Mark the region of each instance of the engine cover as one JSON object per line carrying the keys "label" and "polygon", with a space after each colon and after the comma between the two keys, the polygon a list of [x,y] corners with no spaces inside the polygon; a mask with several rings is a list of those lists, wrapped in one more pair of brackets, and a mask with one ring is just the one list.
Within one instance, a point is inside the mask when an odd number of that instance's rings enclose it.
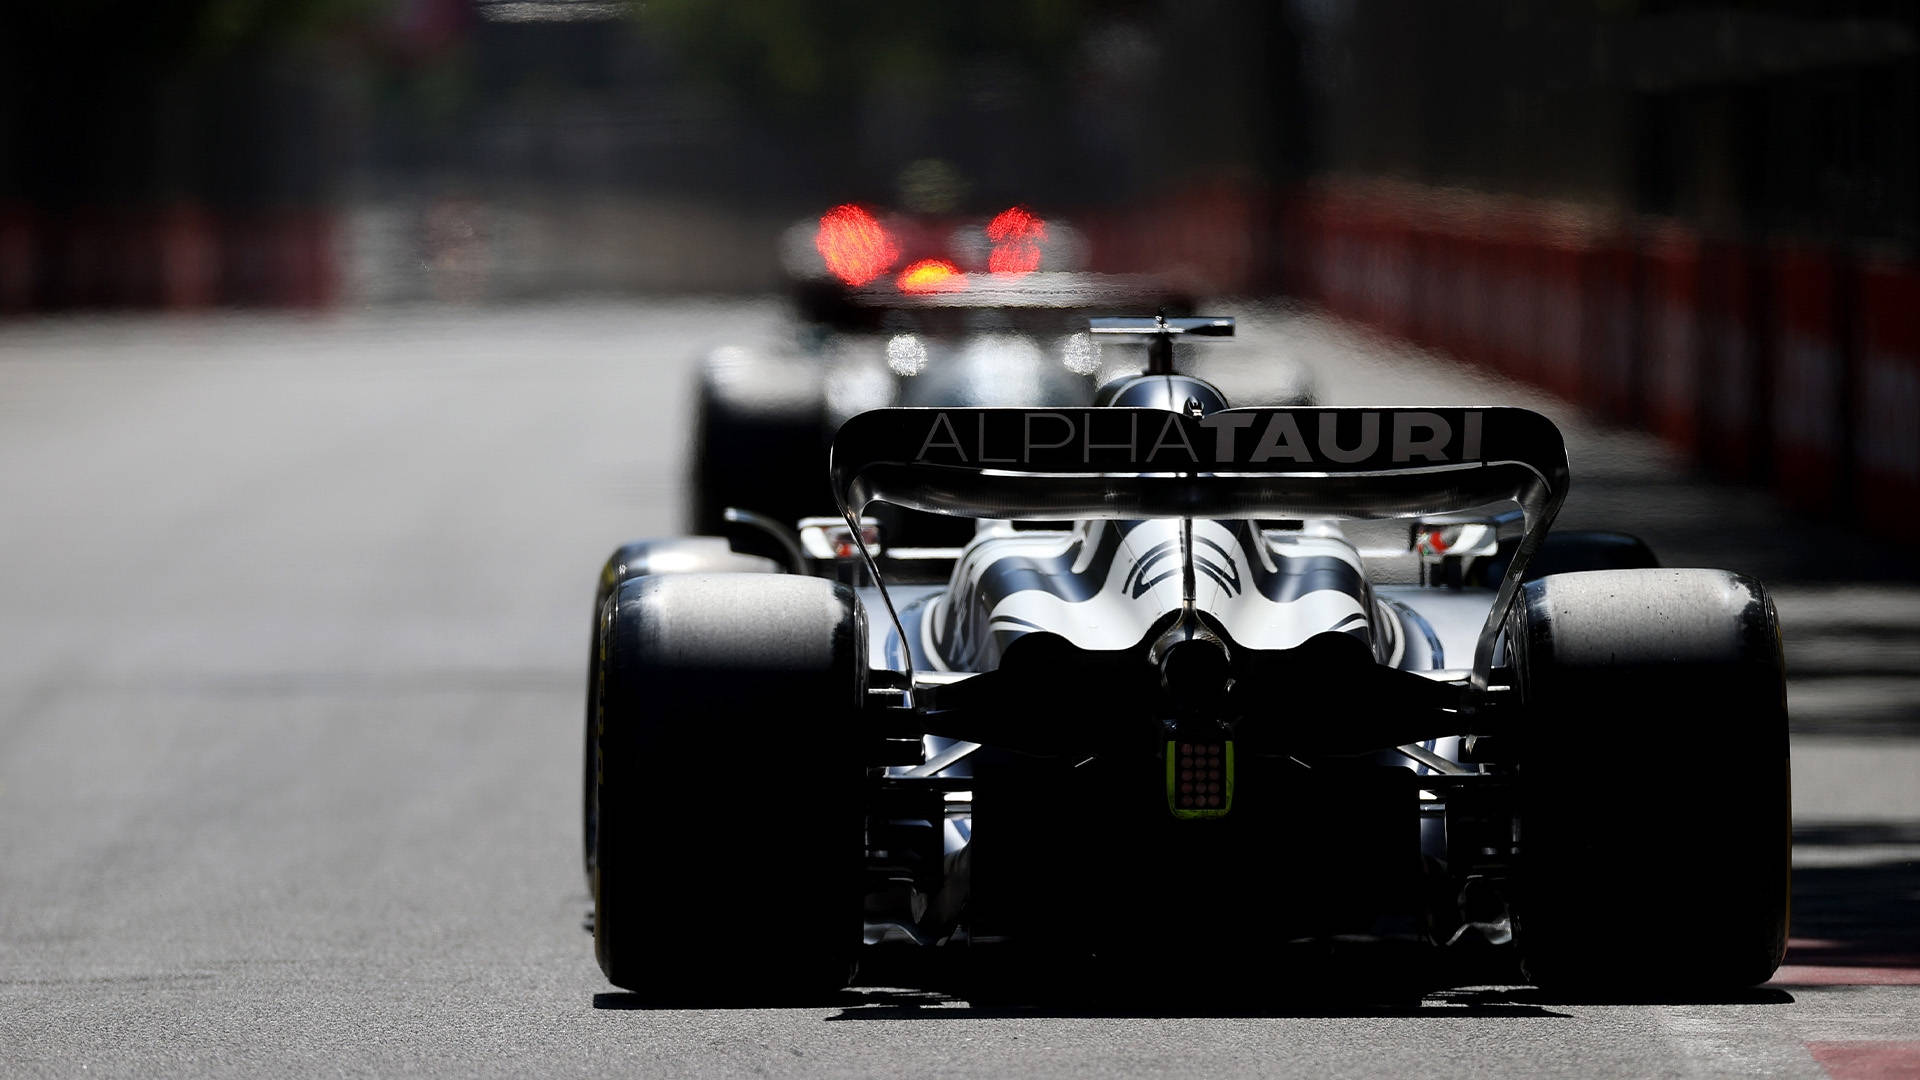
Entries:
{"label": "engine cover", "polygon": [[[1185,522],[1168,519],[1126,522],[1090,521],[1064,532],[1000,532],[979,535],[962,553],[947,591],[931,599],[920,614],[916,661],[937,670],[984,671],[995,669],[1006,647],[1026,633],[1049,630],[1085,650],[1118,650],[1136,646],[1163,615],[1184,606]],[[1376,636],[1375,611],[1358,553],[1339,537],[1264,533],[1251,523],[1196,520],[1191,524],[1194,607],[1215,617],[1240,647],[1257,650],[1288,650],[1325,631],[1351,634],[1371,648]]]}

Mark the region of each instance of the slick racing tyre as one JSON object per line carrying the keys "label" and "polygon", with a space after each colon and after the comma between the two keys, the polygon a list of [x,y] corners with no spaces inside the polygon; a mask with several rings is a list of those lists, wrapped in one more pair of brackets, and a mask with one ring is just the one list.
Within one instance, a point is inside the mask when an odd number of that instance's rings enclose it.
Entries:
{"label": "slick racing tyre", "polygon": [[1759,582],[1715,569],[1583,571],[1527,583],[1509,622],[1510,657],[1525,704],[1517,749],[1519,854],[1513,902],[1515,930],[1527,976],[1540,986],[1563,990],[1651,995],[1722,991],[1764,983],[1780,963],[1786,946],[1791,848],[1790,784],[1782,660],[1775,609]]}
{"label": "slick racing tyre", "polygon": [[615,588],[627,579],[658,573],[775,573],[779,568],[772,560],[733,551],[724,539],[713,537],[684,537],[631,542],[615,550],[604,565],[596,589],[590,640],[584,733],[583,812],[583,862],[588,886],[591,891],[595,853],[596,807],[594,784],[594,737],[600,681],[599,621],[601,609]]}
{"label": "slick racing tyre", "polygon": [[844,987],[863,932],[864,775],[857,724],[866,668],[865,622],[849,588],[821,579],[780,575],[648,575],[623,582],[604,605],[599,639],[603,665],[595,738],[597,807],[594,933],[597,959],[610,982],[655,999],[718,1001],[772,1000]]}
{"label": "slick racing tyre", "polygon": [[828,437],[820,363],[804,358],[768,358],[738,350],[721,350],[707,360],[699,383],[690,460],[688,523],[692,532],[711,535],[728,531],[723,512],[730,507],[762,514],[790,528],[804,516],[833,514],[834,503],[827,477]]}

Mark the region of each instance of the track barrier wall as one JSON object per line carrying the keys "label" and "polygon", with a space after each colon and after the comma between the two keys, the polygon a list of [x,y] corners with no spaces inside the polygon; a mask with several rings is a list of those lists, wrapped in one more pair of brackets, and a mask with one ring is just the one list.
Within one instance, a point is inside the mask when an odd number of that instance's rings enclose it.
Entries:
{"label": "track barrier wall", "polygon": [[[1547,389],[1609,421],[1642,426],[1716,476],[1767,484],[1795,509],[1857,520],[1896,538],[1920,538],[1920,272],[1911,259],[1866,255],[1830,243],[1768,242],[1711,235],[1685,223],[1605,214],[1582,208],[1472,193],[1366,182],[1306,187],[1275,196],[1281,288],[1345,318]],[[1272,283],[1215,279],[1223,290],[1257,291]]]}
{"label": "track barrier wall", "polygon": [[191,310],[217,306],[321,308],[336,302],[341,282],[335,211],[323,207],[216,211],[190,202],[142,208],[83,208],[57,213],[39,212],[30,206],[0,204],[0,315],[40,310],[117,308]]}
{"label": "track barrier wall", "polygon": [[1920,536],[1920,277],[1912,265],[1874,260],[1862,269],[1858,325],[1859,371],[1850,388],[1857,422],[1850,451],[1858,476],[1856,502],[1866,522],[1889,535]]}

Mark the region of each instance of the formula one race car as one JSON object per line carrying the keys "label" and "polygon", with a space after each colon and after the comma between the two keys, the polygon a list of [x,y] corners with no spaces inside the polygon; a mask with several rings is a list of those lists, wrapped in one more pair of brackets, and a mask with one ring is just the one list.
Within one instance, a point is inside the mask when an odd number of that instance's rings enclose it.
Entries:
{"label": "formula one race car", "polygon": [[[725,345],[701,358],[694,406],[687,519],[695,532],[758,539],[733,528],[727,510],[746,511],[790,530],[801,516],[827,511],[832,501],[821,462],[839,425],[858,412],[890,406],[1087,406],[1107,374],[1138,369],[1133,342],[1097,339],[1085,332],[1087,314],[1130,307],[1185,315],[1192,307],[1190,283],[1161,275],[1089,273],[1084,242],[1070,225],[1016,205],[979,220],[889,214],[846,203],[789,229],[781,246],[797,319],[790,341],[769,346]],[[1235,386],[1247,404],[1309,404],[1312,390],[1298,365],[1276,362],[1261,366],[1258,384]],[[916,520],[918,540],[947,542],[959,538],[899,507],[881,512],[898,531],[903,519]]]}
{"label": "formula one race car", "polygon": [[[717,538],[640,542],[617,550],[601,578],[588,693],[585,822],[597,958],[612,983],[656,996],[753,997],[842,986],[865,949],[940,947],[989,974],[1087,969],[1118,985],[1274,987],[1303,947],[1369,937],[1502,952],[1540,986],[1659,995],[1750,986],[1768,979],[1785,952],[1790,842],[1786,715],[1775,609],[1760,583],[1729,571],[1659,568],[1643,545],[1615,534],[1550,534],[1569,482],[1563,439],[1546,418],[1518,408],[1230,407],[1212,384],[1168,370],[1173,338],[1230,334],[1224,319],[1105,319],[1092,330],[1146,338],[1149,366],[1082,408],[880,409],[852,417],[834,438],[829,474],[841,515],[808,522],[788,564],[735,552]],[[875,500],[981,521],[959,551],[890,548],[860,514]],[[1401,556],[1366,553],[1351,536],[1405,519]]]}

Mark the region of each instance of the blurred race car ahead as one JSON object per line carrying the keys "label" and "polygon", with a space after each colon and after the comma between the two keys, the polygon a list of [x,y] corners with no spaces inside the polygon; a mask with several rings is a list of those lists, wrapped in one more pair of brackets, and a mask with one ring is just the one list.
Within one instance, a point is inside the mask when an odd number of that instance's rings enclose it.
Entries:
{"label": "blurred race car ahead", "polygon": [[[1091,329],[1147,339],[1148,368],[1080,408],[888,408],[855,415],[834,437],[829,474],[840,515],[809,522],[787,565],[734,552],[717,538],[639,542],[617,550],[600,581],[589,687],[584,813],[597,957],[612,983],[654,996],[748,997],[841,986],[860,955],[889,945],[961,948],[981,987],[1029,985],[1011,974],[1094,969],[1108,985],[1266,993],[1285,983],[1290,946],[1366,937],[1506,954],[1540,986],[1656,996],[1749,986],[1769,978],[1785,951],[1790,841],[1786,719],[1776,613],[1760,583],[1724,570],[1659,568],[1643,544],[1618,534],[1550,534],[1570,479],[1561,435],[1545,417],[1517,408],[1233,408],[1206,380],[1170,372],[1173,339],[1229,333],[1230,319],[1121,319]],[[860,516],[877,500],[983,521],[960,552],[889,549]],[[1369,519],[1410,519],[1400,556],[1367,556],[1348,535]]]}
{"label": "blurred race car ahead", "polygon": [[[1086,273],[1087,243],[1072,226],[1013,205],[983,220],[876,213],[847,203],[788,229],[780,246],[801,321],[789,346],[773,350],[728,345],[707,354],[700,366],[690,461],[688,522],[695,533],[725,534],[728,507],[756,513],[787,526],[832,505],[823,470],[818,467],[838,426],[856,413],[891,406],[1085,406],[1110,375],[1138,369],[1138,344],[1099,340],[1085,332],[1088,313],[1135,309],[1182,314],[1192,311],[1191,287],[1173,277]],[[1240,393],[1251,404],[1309,404],[1311,382],[1296,364],[1276,358],[1258,367],[1258,383]]]}

